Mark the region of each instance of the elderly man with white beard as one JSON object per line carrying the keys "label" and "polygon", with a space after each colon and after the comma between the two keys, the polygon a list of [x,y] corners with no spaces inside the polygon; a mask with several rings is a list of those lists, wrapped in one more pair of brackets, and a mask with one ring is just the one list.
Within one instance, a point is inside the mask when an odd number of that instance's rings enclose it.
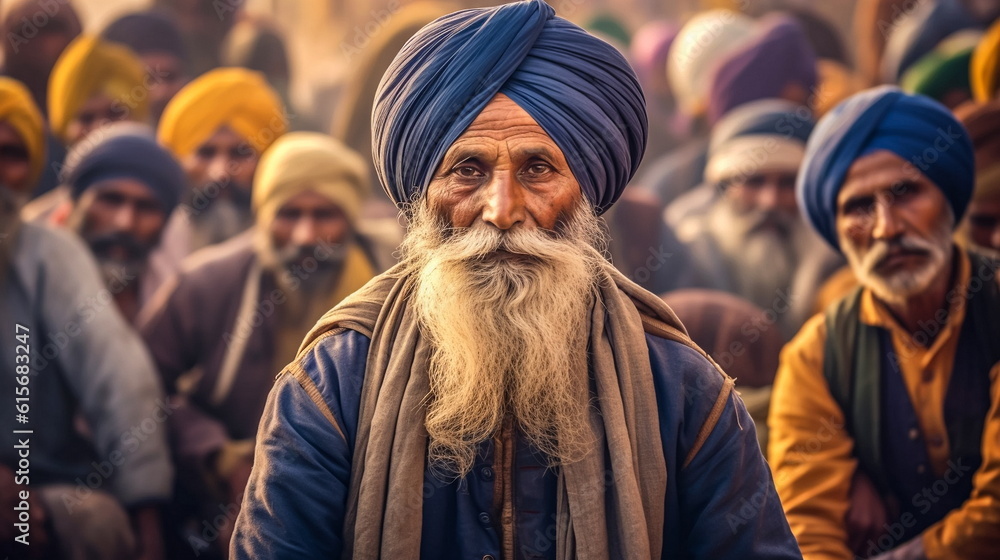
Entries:
{"label": "elderly man with white beard", "polygon": [[744,104],[722,117],[713,131],[705,174],[706,183],[677,199],[666,211],[665,218],[687,249],[693,266],[694,285],[735,294],[768,311],[771,321],[789,339],[810,315],[817,290],[824,280],[843,263],[843,258],[825,244],[801,218],[794,191],[795,179],[803,158],[805,143],[815,125],[812,113],[807,107],[779,99],[765,99]]}
{"label": "elderly man with white beard", "polygon": [[769,455],[782,501],[805,558],[902,560],[993,559],[1000,548],[1000,320],[1000,262],[957,248],[951,234],[968,207],[974,184],[973,146],[967,132],[945,107],[925,97],[908,95],[891,86],[856,94],[826,115],[811,136],[797,187],[801,205],[811,224],[832,246],[844,252],[861,286],[810,320],[783,351],[773,390],[769,420]]}
{"label": "elderly man with white beard", "polygon": [[800,558],[756,441],[752,422],[729,379],[690,339],[663,301],[622,277],[603,257],[606,241],[598,215],[616,200],[639,164],[646,137],[645,105],[633,71],[615,49],[561,18],[541,0],[533,0],[491,8],[460,11],[430,23],[407,42],[382,79],[373,110],[373,154],[383,186],[411,220],[399,263],[330,311],[306,338],[296,359],[281,372],[269,398],[258,434],[255,461],[231,548],[234,558],[661,558]]}

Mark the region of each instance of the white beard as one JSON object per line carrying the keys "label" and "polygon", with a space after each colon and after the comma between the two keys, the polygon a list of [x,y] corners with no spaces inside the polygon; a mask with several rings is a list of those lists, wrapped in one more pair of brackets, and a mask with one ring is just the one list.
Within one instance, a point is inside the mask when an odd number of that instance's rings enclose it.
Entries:
{"label": "white beard", "polygon": [[[770,308],[780,292],[788,292],[793,283],[800,256],[797,243],[802,225],[800,220],[794,220],[778,214],[769,217],[761,212],[743,214],[737,213],[728,200],[724,199],[718,202],[709,218],[709,227],[732,271],[734,284],[740,296],[765,309]],[[761,222],[769,218],[779,223],[779,230],[760,228]]]}
{"label": "white beard", "polygon": [[903,304],[908,298],[927,289],[941,271],[947,262],[952,242],[953,214],[948,206],[946,215],[942,216],[938,228],[927,238],[908,236],[901,238],[898,243],[904,248],[925,251],[928,255],[927,263],[916,271],[903,271],[887,276],[878,273],[876,269],[889,250],[891,245],[884,241],[877,241],[863,254],[843,235],[840,239],[840,244],[849,263],[860,283],[870,289],[879,300],[892,304]]}
{"label": "white beard", "polygon": [[[441,472],[462,476],[471,469],[479,443],[495,435],[509,413],[521,434],[555,465],[579,460],[594,446],[589,427],[589,384],[587,350],[590,320],[606,239],[600,220],[582,203],[556,232],[518,228],[505,232],[483,223],[470,228],[447,228],[422,201],[416,209],[402,247],[402,260],[417,277],[412,299],[422,331],[433,347],[429,375],[431,395],[426,421],[430,441],[428,455],[430,464]],[[511,254],[497,254],[498,248]]]}

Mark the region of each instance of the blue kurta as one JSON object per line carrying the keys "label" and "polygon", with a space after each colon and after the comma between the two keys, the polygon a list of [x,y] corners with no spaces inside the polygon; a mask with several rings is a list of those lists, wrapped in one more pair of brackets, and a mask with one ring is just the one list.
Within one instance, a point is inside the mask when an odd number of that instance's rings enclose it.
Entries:
{"label": "blue kurta", "polygon": [[[731,395],[717,424],[691,463],[681,468],[722,388],[723,378],[706,359],[687,346],[646,334],[653,373],[667,473],[663,557],[712,559],[801,558],[773,485],[769,469],[758,447],[754,426],[740,398]],[[343,545],[343,527],[364,373],[370,342],[366,336],[349,330],[323,339],[299,360],[346,433],[346,443],[293,376],[281,375],[270,395],[258,432],[255,462],[232,544],[232,558],[340,558]],[[493,488],[503,466],[494,464],[493,443],[487,442],[470,474],[460,481],[443,483],[426,472],[423,493],[423,516],[420,558],[500,560],[502,541]],[[517,558],[555,558],[556,471],[545,468],[545,459],[518,441],[511,471],[514,505],[514,548]]]}

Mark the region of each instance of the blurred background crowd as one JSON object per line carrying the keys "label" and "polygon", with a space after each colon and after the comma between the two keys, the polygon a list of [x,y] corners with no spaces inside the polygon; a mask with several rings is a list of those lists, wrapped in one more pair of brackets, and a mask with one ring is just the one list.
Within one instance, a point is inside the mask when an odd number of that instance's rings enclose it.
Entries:
{"label": "blurred background crowd", "polygon": [[[0,21],[3,34],[0,96],[0,300],[5,338],[16,321],[32,328],[32,359],[32,555],[56,558],[124,558],[139,545],[147,557],[223,558],[253,458],[254,436],[269,387],[311,326],[328,309],[393,263],[405,226],[382,190],[371,160],[370,116],[375,89],[396,52],[417,29],[448,12],[489,2],[378,0],[1,0]],[[626,276],[669,301],[693,336],[734,378],[755,419],[762,445],[768,440],[765,420],[780,349],[807,320],[857,285],[845,261],[802,221],[794,185],[816,120],[852,93],[884,83],[931,97],[950,109],[968,129],[976,148],[976,191],[955,239],[959,245],[994,257],[1000,255],[1000,63],[1000,1],[982,0],[621,0],[555,0],[555,11],[616,46],[630,60],[645,90],[650,138],[641,169],[617,205],[607,214],[613,262]],[[7,439],[14,425],[15,356],[4,340],[1,425]],[[15,442],[5,439],[0,454],[0,496],[14,500]],[[0,536],[12,543],[12,508],[0,508]]]}

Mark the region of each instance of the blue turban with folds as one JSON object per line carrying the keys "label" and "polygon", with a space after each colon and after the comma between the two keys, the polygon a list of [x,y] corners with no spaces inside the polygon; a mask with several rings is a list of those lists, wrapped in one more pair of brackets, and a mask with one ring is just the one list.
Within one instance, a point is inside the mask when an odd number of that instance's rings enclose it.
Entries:
{"label": "blue turban with folds", "polygon": [[836,222],[838,193],[854,161],[878,150],[887,150],[907,161],[940,189],[954,212],[956,224],[960,221],[969,202],[974,186],[974,150],[967,131],[944,106],[926,96],[906,94],[895,86],[882,86],[861,92],[844,100],[821,119],[808,141],[805,158],[797,179],[797,198],[802,213],[819,233],[835,248],[839,249]]}
{"label": "blue turban with folds", "polygon": [[637,78],[626,60],[615,48],[560,17],[543,0],[529,0],[490,8],[462,10],[438,19],[422,28],[405,44],[384,75],[376,93],[372,116],[373,160],[383,188],[398,206],[416,200],[423,194],[447,150],[498,92],[506,95],[530,115],[562,150],[582,191],[600,213],[613,205],[638,167],[646,144],[647,122],[644,99]]}

